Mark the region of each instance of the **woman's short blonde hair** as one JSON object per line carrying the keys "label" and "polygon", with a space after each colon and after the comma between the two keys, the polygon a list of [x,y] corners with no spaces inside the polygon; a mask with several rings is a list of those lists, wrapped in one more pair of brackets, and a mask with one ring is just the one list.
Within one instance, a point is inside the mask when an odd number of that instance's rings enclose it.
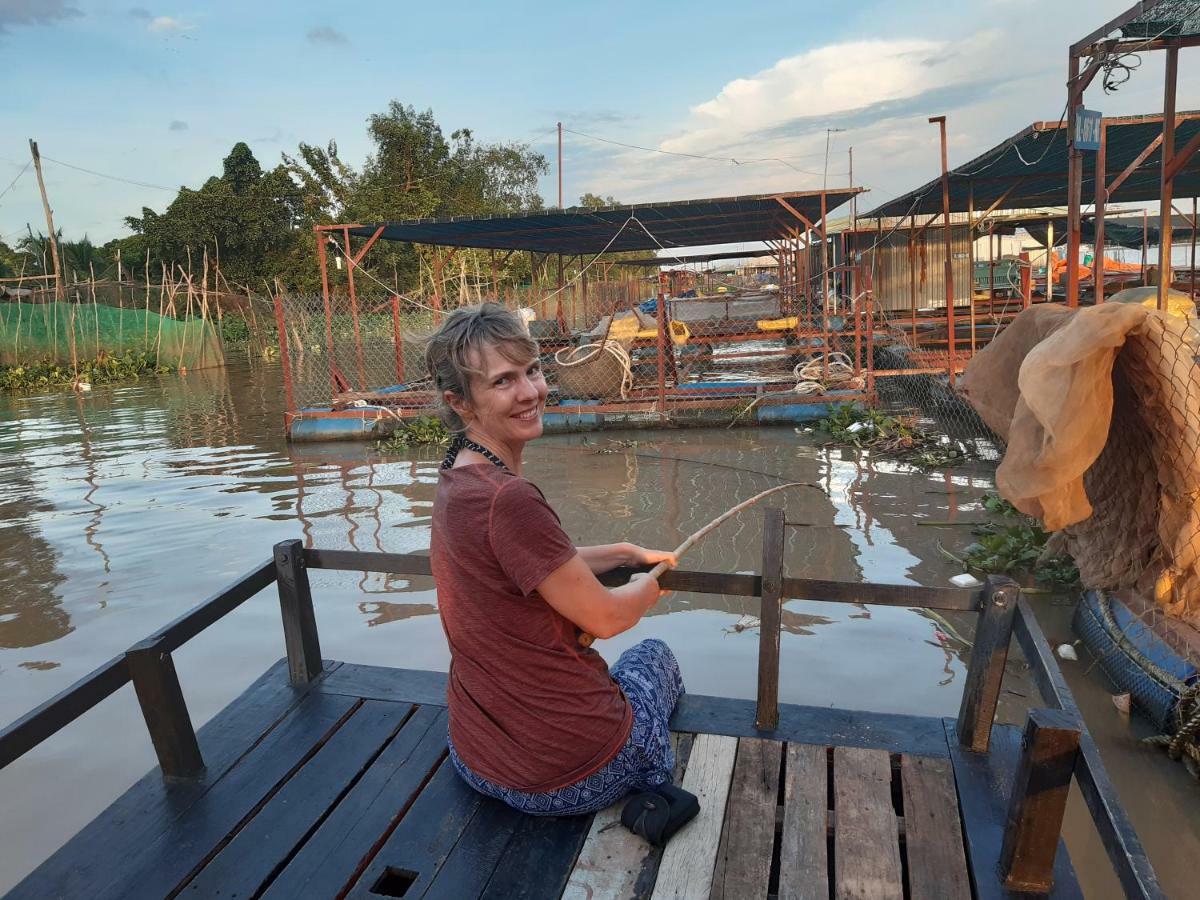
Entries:
{"label": "woman's short blonde hair", "polygon": [[470,401],[470,376],[484,374],[475,364],[485,346],[494,346],[508,361],[523,365],[539,357],[538,344],[529,336],[521,320],[515,313],[496,303],[486,302],[476,306],[459,308],[452,312],[426,343],[425,362],[436,388],[439,405],[439,413],[451,431],[461,432],[467,426],[446,401],[443,393],[447,391]]}

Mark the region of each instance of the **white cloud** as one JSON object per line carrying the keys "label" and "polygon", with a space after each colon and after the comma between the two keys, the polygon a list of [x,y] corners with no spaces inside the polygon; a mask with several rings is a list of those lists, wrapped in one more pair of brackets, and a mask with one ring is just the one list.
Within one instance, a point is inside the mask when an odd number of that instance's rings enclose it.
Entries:
{"label": "white cloud", "polygon": [[148,30],[155,32],[170,33],[177,33],[193,30],[195,26],[172,16],[157,16],[152,19],[147,26]]}
{"label": "white cloud", "polygon": [[826,127],[849,127],[864,124],[855,120],[855,114],[873,119],[893,117],[901,102],[935,92],[944,97],[948,89],[978,82],[981,70],[991,69],[990,58],[999,43],[995,33],[982,33],[954,43],[925,39],[870,40],[828,45],[782,60],[756,75],[728,82],[714,98],[693,107],[682,134],[662,142],[661,149],[699,154],[769,136],[786,136],[793,140],[807,133],[823,135]]}

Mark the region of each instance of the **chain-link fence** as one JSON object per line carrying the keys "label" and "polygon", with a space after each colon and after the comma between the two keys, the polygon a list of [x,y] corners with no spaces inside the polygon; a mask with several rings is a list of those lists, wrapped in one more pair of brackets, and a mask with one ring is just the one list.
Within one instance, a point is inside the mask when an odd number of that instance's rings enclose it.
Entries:
{"label": "chain-link fence", "polygon": [[[614,283],[572,284],[548,294],[509,288],[499,300],[522,314],[533,337],[538,340],[550,389],[547,424],[552,427],[645,421],[767,421],[810,417],[830,403],[861,401],[870,389],[872,334],[864,302],[846,301],[827,317],[776,285],[673,297],[655,293],[656,280],[632,279]],[[289,296],[279,296],[276,310],[292,409],[327,407],[334,411],[363,405],[384,407],[401,417],[431,410],[436,405],[423,364],[424,340],[450,306],[439,298],[408,299],[397,296]]]}

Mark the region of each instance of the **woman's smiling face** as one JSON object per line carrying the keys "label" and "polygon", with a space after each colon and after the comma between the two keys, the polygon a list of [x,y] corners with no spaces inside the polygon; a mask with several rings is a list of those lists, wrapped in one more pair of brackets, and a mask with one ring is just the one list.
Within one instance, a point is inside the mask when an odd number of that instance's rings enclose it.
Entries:
{"label": "woman's smiling face", "polygon": [[468,428],[482,437],[517,447],[542,434],[542,412],[549,391],[537,357],[517,362],[509,358],[497,346],[489,344],[482,347],[471,362],[482,374],[471,374],[470,398],[464,405]]}

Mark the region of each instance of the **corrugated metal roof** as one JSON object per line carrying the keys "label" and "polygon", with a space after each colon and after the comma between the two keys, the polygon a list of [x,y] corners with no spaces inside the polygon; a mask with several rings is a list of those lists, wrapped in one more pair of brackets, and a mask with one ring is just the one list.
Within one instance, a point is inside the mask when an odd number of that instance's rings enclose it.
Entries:
{"label": "corrugated metal roof", "polygon": [[[1011,190],[997,209],[1021,209],[1042,206],[1064,206],[1067,202],[1067,147],[1065,122],[1038,122],[950,173],[950,211],[966,212],[973,191],[974,209],[978,215]],[[1106,118],[1106,170],[1110,184],[1162,131],[1162,115]],[[934,214],[942,210],[941,177],[861,215],[859,219]],[[1145,202],[1159,199],[1161,148],[1157,148],[1110,197],[1110,202]],[[1200,156],[1194,156],[1174,180],[1174,195],[1177,199],[1200,196]],[[1200,111],[1179,113],[1175,141],[1178,149],[1200,130]],[[1082,200],[1089,204],[1094,197],[1094,153],[1085,153]]]}
{"label": "corrugated metal roof", "polygon": [[[685,247],[779,239],[800,223],[780,202],[781,198],[814,223],[820,218],[821,191],[812,191],[615,206],[601,209],[575,208],[481,218],[458,217],[350,226],[351,235],[370,237],[382,225],[382,239],[432,245],[571,254],[594,254],[606,249],[613,252],[655,249],[659,247]],[[827,190],[827,212],[847,203],[861,188]],[[627,221],[634,215],[638,222]]]}

